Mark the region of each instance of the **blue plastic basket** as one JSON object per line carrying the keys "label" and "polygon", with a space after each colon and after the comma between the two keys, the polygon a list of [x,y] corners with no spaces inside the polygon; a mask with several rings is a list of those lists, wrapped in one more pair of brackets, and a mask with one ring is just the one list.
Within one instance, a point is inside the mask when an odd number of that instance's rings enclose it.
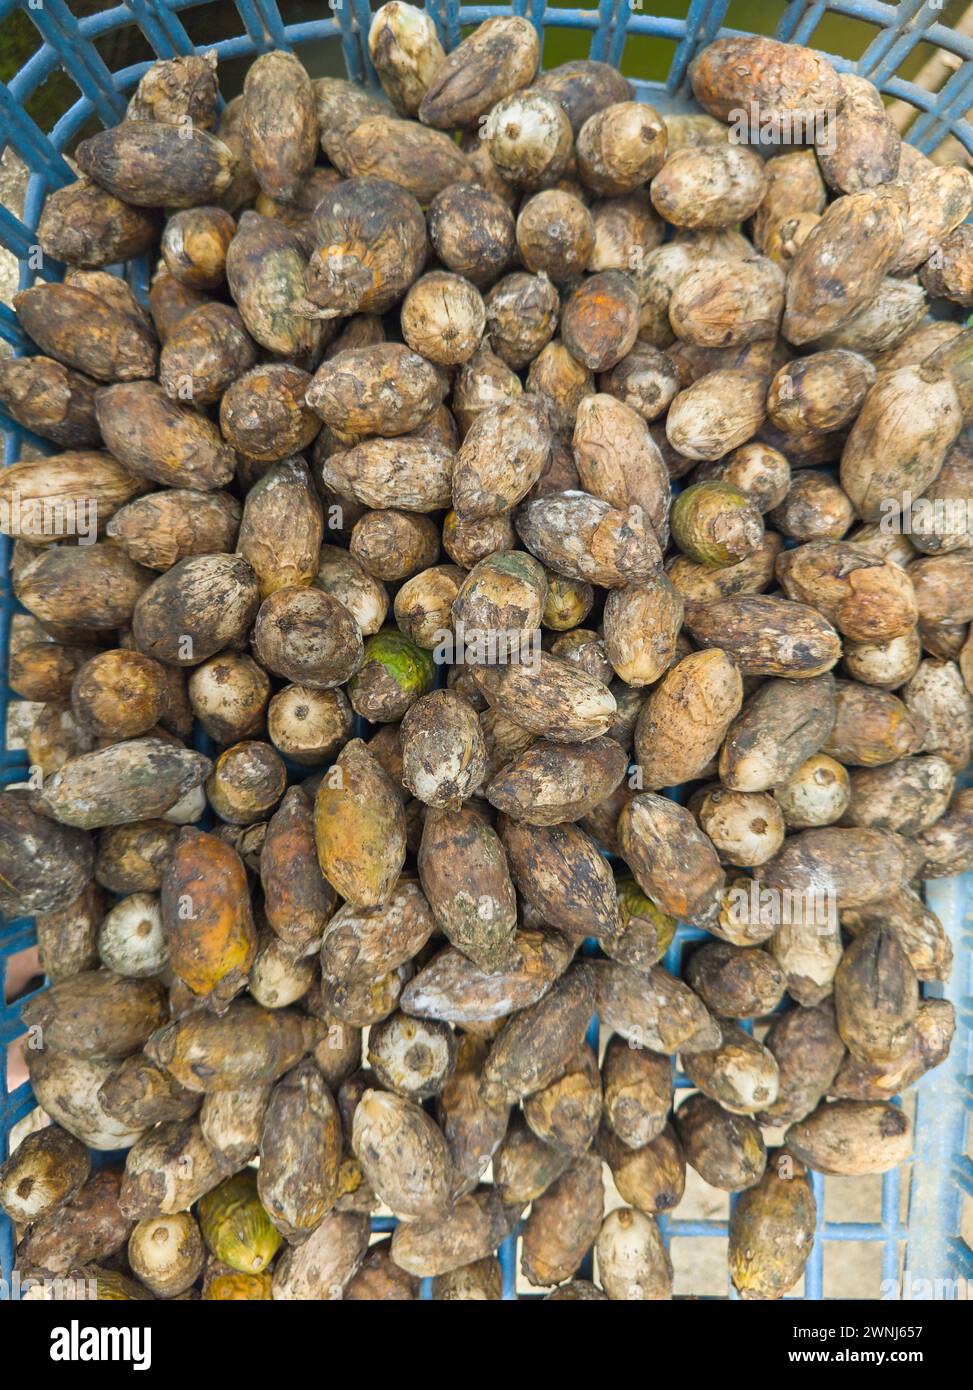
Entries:
{"label": "blue plastic basket", "polygon": [[[951,982],[926,989],[951,999],[957,1011],[957,1033],[949,1060],[919,1084],[915,1158],[906,1168],[884,1175],[879,1222],[833,1222],[825,1218],[825,1179],[814,1175],[819,1227],[804,1278],[804,1298],[822,1299],[824,1250],[834,1242],[879,1242],[882,1250],[882,1285],[862,1292],[864,1297],[965,1298],[973,1275],[973,1252],[961,1235],[964,1200],[973,1201],[973,1162],[967,1153],[969,1117],[973,1110],[970,1049],[973,1026],[973,876],[928,884],[927,900],[945,924],[957,958]],[[92,117],[107,126],[117,123],[148,61],[111,72],[96,45],[115,32],[135,25],[158,58],[195,51],[181,16],[206,0],[132,0],[78,20],[64,0],[0,0],[0,28],[16,9],[28,16],[40,33],[42,44],[7,87],[0,82],[0,150],[10,144],[30,169],[23,221],[0,206],[0,241],[20,258],[22,288],[36,277],[28,262],[46,192],[73,179],[63,155]],[[973,154],[973,125],[965,118],[973,103],[973,39],[949,28],[938,0],[903,0],[895,5],[869,0],[766,0],[763,10],[780,16],[774,32],[782,40],[827,49],[821,34],[841,34],[843,47],[866,31],[871,39],[856,58],[827,54],[836,68],[866,76],[888,95],[907,102],[918,111],[907,138],[928,153],[951,134]],[[590,33],[589,56],[625,67],[641,97],[668,111],[688,103],[687,71],[693,55],[716,37],[734,34],[731,0],[698,0],[659,6],[684,11],[677,18],[651,14],[652,0],[600,0],[588,8],[555,8],[539,0],[462,7],[453,0],[425,0],[447,49],[455,47],[464,29],[510,11],[529,17],[539,30],[564,29]],[[236,9],[240,33],[213,44],[221,63],[277,48],[302,49],[330,38],[340,50],[349,77],[374,82],[365,42],[372,9],[367,0],[328,0],[333,18],[288,23],[288,0],[219,0],[224,19]],[[32,923],[21,919],[0,926],[0,1153],[5,1156],[9,1132],[36,1104],[27,1084],[7,1092],[7,1049],[25,1031],[19,1017],[23,999],[8,1005],[2,987],[8,960],[34,943]],[[69,75],[82,95],[47,133],[24,112],[30,96],[59,68]],[[9,587],[9,541],[0,536],[0,652],[4,678],[0,686],[0,727],[5,731],[10,692],[5,677],[11,614],[19,609]],[[629,41],[649,38],[672,53],[666,82],[642,80],[625,48]],[[930,92],[903,77],[928,50],[951,54],[949,74],[939,91]],[[727,1237],[727,1222],[675,1218],[660,1218],[665,1238]],[[500,1250],[505,1300],[515,1298],[517,1244],[514,1236]],[[17,353],[32,350],[10,310],[0,303],[0,333]],[[25,755],[0,753],[0,780],[5,786],[25,779]],[[14,1257],[11,1225],[0,1216],[0,1273],[9,1280]],[[705,934],[682,926],[665,961],[678,972],[683,948]],[[17,459],[23,433],[1,414],[7,464]],[[146,266],[127,268],[134,289],[145,291]],[[47,263],[39,274],[60,279],[58,266]],[[908,1187],[907,1217],[900,1219],[902,1188]],[[377,1218],[374,1230],[389,1230],[395,1222]],[[30,442],[50,453],[53,446],[29,436]]]}

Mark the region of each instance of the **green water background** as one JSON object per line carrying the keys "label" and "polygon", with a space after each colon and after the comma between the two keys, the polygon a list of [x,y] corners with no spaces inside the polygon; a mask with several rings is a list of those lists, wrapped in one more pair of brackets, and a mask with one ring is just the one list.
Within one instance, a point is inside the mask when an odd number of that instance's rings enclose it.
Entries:
{"label": "green water background", "polygon": [[[860,57],[878,31],[873,25],[830,12],[823,17],[811,41],[814,47],[852,59]],[[241,21],[231,0],[214,0],[180,12],[180,17],[194,43],[203,46],[241,33]],[[9,81],[38,47],[39,37],[27,10],[17,10],[0,23],[0,80]],[[675,48],[669,41],[633,35],[626,42],[621,65],[625,75],[651,80],[664,80]],[[58,69],[37,90],[27,103],[28,111],[45,130],[78,98],[78,90],[67,76]],[[730,28],[771,35],[786,7],[784,0],[732,0],[724,22]],[[155,56],[144,37],[134,24],[95,41],[107,66],[114,71]],[[542,64],[547,67],[587,55],[590,31],[548,29],[545,35]],[[313,76],[345,73],[338,41],[329,40],[302,48],[302,57]],[[326,11],[324,0],[279,0],[284,23],[297,23],[320,17]],[[240,59],[220,66],[221,88],[227,98],[239,91],[249,59]],[[690,0],[642,0],[643,12],[668,17],[685,17]],[[934,52],[934,46],[924,42],[917,45],[901,69],[901,75],[911,78]],[[69,0],[72,11],[81,18],[114,7],[94,0]],[[942,10],[941,23],[954,24],[967,8],[969,0],[949,0]],[[577,0],[555,0],[548,8],[595,8]]]}

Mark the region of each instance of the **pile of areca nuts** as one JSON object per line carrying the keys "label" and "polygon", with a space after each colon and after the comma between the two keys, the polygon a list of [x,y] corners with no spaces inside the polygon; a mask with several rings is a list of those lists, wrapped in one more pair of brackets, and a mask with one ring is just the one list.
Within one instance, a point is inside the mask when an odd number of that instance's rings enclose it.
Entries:
{"label": "pile of areca nuts", "polygon": [[[739,1194],[729,1221],[729,1277],[743,1298],[778,1299],[799,1283],[817,1223],[810,1173],[879,1174],[911,1155],[912,1121],[894,1099],[945,1058],[953,1035],[949,937],[922,899],[922,881],[973,869],[973,790],[956,790],[973,738],[973,333],[955,321],[973,302],[973,177],[903,144],[874,87],[806,49],[763,38],[721,38],[698,53],[690,73],[699,113],[661,117],[615,69],[586,59],[538,75],[539,35],[525,18],[490,18],[446,56],[429,16],[395,0],[375,14],[368,47],[384,93],[309,74],[292,52],[265,52],[249,68],[242,94],[221,108],[212,54],[155,62],[142,77],[123,122],[76,147],[81,178],[49,194],[36,235],[45,258],[69,269],[18,294],[15,311],[39,353],[0,364],[2,409],[63,452],[16,463],[0,478],[0,508],[19,602],[8,679],[32,710],[28,781],[0,795],[0,907],[35,919],[47,988],[23,1005],[29,1078],[49,1124],[26,1135],[0,1170],[0,1206],[18,1227],[18,1270],[44,1295],[68,1279],[104,1298],[410,1300],[500,1298],[499,1244],[519,1231],[523,1279],[553,1299],[668,1300],[674,1272],[657,1218],[680,1203],[688,1164],[712,1188]],[[159,259],[146,307],[107,266],[148,255]],[[740,135],[741,112],[782,137],[770,158]],[[369,1215],[385,1209],[399,1221],[390,1237],[373,1239]],[[673,1108],[673,1059],[692,1091]],[[677,921],[702,930],[673,950]],[[90,1150],[129,1152],[92,1167]]]}

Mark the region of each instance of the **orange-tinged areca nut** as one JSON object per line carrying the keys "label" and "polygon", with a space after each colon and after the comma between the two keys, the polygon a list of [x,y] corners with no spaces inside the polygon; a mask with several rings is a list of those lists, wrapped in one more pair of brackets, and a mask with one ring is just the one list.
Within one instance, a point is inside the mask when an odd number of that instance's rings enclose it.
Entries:
{"label": "orange-tinged areca nut", "polygon": [[360,908],[381,906],[388,898],[405,861],[405,814],[399,794],[385,771],[359,738],[345,745],[336,763],[321,783],[315,803],[315,834],[319,863],[326,878],[347,901]]}
{"label": "orange-tinged areca nut", "polygon": [[229,844],[213,835],[188,828],[182,832],[162,880],[161,908],[169,949],[170,963],[176,975],[196,994],[209,997],[214,1005],[226,1005],[243,986],[256,954],[256,934],[252,918],[246,872],[241,858]]}

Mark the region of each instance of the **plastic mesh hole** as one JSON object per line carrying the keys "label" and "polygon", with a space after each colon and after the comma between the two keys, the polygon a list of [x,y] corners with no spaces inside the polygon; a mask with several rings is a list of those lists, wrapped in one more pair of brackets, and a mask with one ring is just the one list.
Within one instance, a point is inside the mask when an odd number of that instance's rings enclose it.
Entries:
{"label": "plastic mesh hole", "polygon": [[180,19],[190,38],[197,48],[203,49],[217,42],[239,36],[243,30],[242,21],[234,5],[227,4],[220,0],[210,0],[207,4],[194,5],[180,11]]}
{"label": "plastic mesh hole", "polygon": [[723,28],[747,31],[756,34],[773,36],[788,5],[781,0],[760,0],[759,4],[751,0],[731,0],[722,24]]}
{"label": "plastic mesh hole", "polygon": [[674,41],[655,36],[628,32],[619,65],[624,76],[641,80],[664,82],[668,75],[677,46]]}
{"label": "plastic mesh hole", "polygon": [[880,1175],[869,1175],[860,1177],[845,1177],[829,1176],[825,1185],[824,1216],[828,1222],[879,1222],[881,1218],[882,1180]]}
{"label": "plastic mesh hole", "polygon": [[72,79],[63,70],[57,69],[35,88],[24,104],[25,110],[43,131],[49,132],[63,115],[72,107],[82,94]]}
{"label": "plastic mesh hole", "polygon": [[563,63],[589,57],[592,30],[559,27],[558,9],[575,8],[565,0],[558,0],[548,6],[546,24],[544,33],[541,64],[544,69],[551,69]]}
{"label": "plastic mesh hole", "polygon": [[810,47],[857,62],[877,36],[883,32],[882,27],[856,18],[828,11],[824,14],[807,43]]}
{"label": "plastic mesh hole", "polygon": [[860,1299],[873,1299],[882,1282],[882,1270],[883,1248],[879,1242],[850,1241],[846,1242],[826,1242],[823,1265],[823,1298]]}
{"label": "plastic mesh hole", "polygon": [[5,1057],[5,1086],[8,1093],[12,1092],[29,1079],[24,1054],[24,1049],[28,1035],[24,1033],[7,1045]]}
{"label": "plastic mesh hole", "polygon": [[728,1284],[727,1263],[727,1240],[719,1236],[704,1236],[682,1237],[676,1236],[671,1240],[669,1249],[674,1271],[674,1281],[673,1290],[676,1295],[685,1295],[697,1297],[726,1297]]}

